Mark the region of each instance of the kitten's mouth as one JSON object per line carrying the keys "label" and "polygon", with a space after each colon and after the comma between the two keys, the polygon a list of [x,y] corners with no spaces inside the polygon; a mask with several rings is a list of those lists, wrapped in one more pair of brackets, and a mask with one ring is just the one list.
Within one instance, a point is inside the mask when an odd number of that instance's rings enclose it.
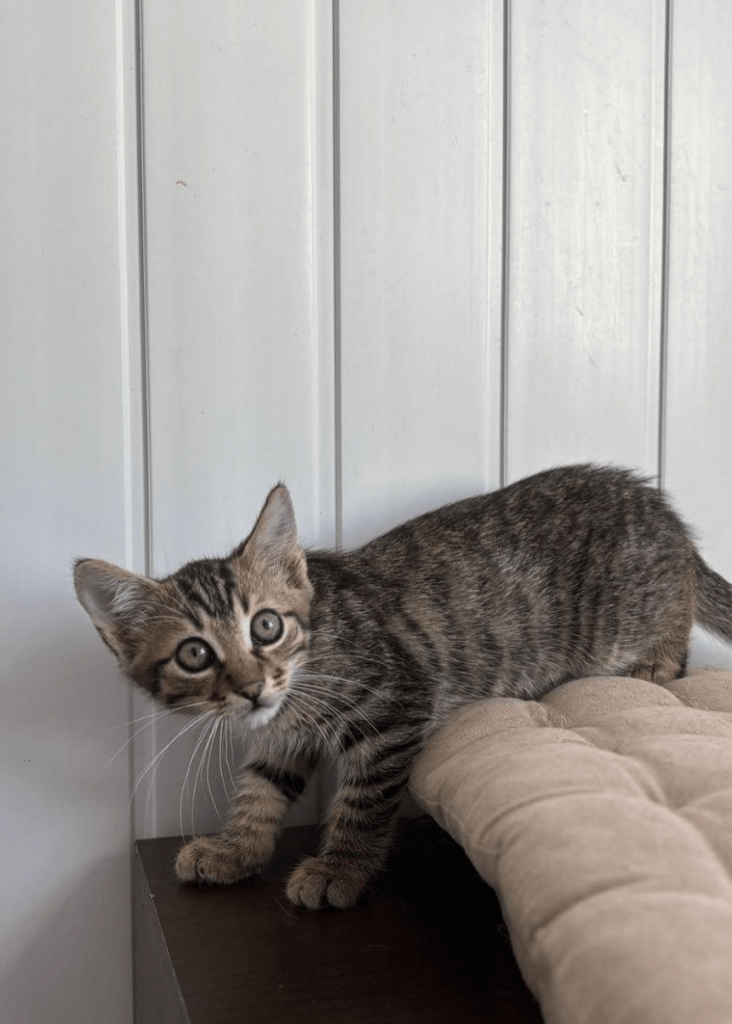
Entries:
{"label": "kitten's mouth", "polygon": [[280,709],[282,702],[282,697],[278,696],[261,698],[251,707],[241,709],[238,716],[244,725],[250,729],[256,729],[268,724],[273,719]]}

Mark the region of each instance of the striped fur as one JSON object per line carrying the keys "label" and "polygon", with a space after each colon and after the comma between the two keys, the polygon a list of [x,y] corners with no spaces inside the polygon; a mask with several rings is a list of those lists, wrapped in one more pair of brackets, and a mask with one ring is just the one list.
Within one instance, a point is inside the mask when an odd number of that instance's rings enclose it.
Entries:
{"label": "striped fur", "polygon": [[77,595],[126,673],[164,705],[184,711],[199,707],[250,726],[251,756],[241,774],[225,830],[217,837],[198,837],[181,849],[176,868],[181,879],[224,884],[259,872],[270,857],[281,820],[323,756],[341,756],[344,779],[330,809],[321,850],[294,870],[286,889],[291,900],[309,906],[350,906],[384,861],[395,816],[413,763],[427,736],[456,706],[494,694],[532,699],[571,677],[625,673],[662,683],[683,673],[693,616],[732,642],[732,588],[703,564],[687,530],[661,494],[628,471],[580,465],[541,473],[497,492],[453,504],[406,523],[354,552],[303,552],[299,546],[289,494],[282,485],[272,491],[251,535],[227,558],[195,561],[162,581],[148,580],[95,560],[76,563]]}

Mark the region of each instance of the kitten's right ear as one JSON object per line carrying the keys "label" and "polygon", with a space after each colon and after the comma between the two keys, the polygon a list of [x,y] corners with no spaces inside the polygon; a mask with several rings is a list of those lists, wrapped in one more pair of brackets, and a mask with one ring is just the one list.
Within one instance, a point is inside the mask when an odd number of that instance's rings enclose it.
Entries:
{"label": "kitten's right ear", "polygon": [[149,613],[150,605],[158,585],[146,577],[138,575],[101,560],[81,559],[74,564],[74,581],[77,597],[105,642],[122,662],[129,659],[136,635]]}
{"label": "kitten's right ear", "polygon": [[282,483],[271,490],[253,530],[247,539],[234,553],[235,558],[245,557],[271,572],[284,574],[289,583],[302,587],[307,586],[307,570],[304,556],[298,541],[294,510],[289,491]]}

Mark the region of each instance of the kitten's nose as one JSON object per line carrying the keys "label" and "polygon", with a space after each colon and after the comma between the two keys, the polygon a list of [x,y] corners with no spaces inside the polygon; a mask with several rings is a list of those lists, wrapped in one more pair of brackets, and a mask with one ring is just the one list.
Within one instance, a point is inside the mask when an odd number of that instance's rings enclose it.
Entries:
{"label": "kitten's nose", "polygon": [[264,680],[259,680],[252,682],[238,682],[232,681],[232,688],[238,695],[247,697],[255,706],[264,688]]}

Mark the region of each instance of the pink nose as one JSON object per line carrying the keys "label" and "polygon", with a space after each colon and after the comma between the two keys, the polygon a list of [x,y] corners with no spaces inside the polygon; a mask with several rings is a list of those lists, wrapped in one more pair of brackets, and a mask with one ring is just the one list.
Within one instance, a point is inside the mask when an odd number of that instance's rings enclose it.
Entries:
{"label": "pink nose", "polygon": [[239,682],[231,681],[232,690],[239,695],[248,698],[255,706],[264,689],[264,680],[260,680],[253,682]]}

